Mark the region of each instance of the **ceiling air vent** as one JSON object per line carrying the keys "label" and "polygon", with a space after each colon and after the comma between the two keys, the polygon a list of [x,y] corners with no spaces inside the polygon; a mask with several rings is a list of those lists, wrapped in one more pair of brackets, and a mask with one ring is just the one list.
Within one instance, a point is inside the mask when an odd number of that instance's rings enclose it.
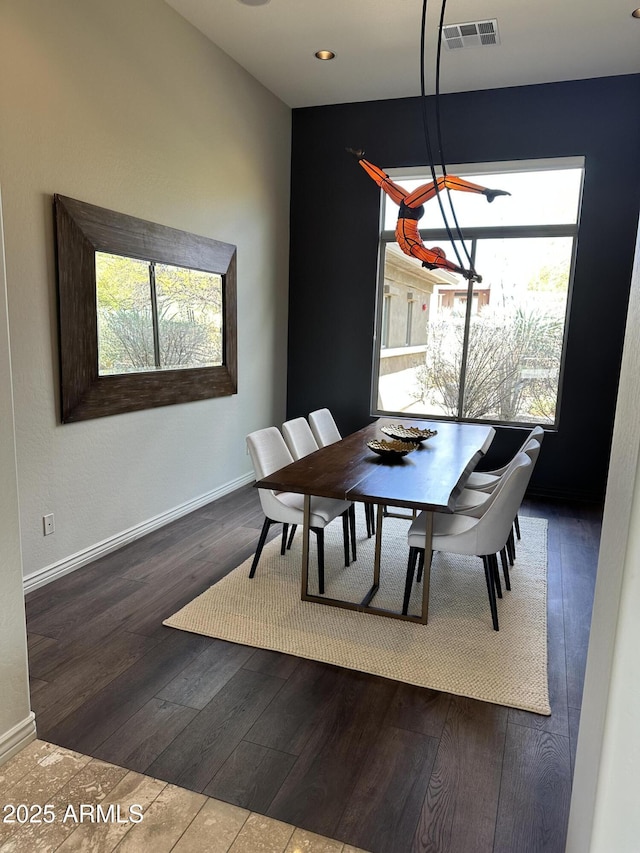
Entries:
{"label": "ceiling air vent", "polygon": [[498,31],[497,19],[446,25],[443,28],[443,40],[447,49],[451,50],[472,47],[480,47],[490,45],[495,45],[500,43]]}

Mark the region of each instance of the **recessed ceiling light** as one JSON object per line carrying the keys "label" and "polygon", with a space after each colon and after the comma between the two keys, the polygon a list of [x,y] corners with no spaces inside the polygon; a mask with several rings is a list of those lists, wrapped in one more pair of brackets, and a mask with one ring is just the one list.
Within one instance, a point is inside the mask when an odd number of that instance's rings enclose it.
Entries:
{"label": "recessed ceiling light", "polygon": [[640,18],[640,7],[636,9],[631,13],[633,17],[638,18]]}
{"label": "recessed ceiling light", "polygon": [[245,5],[251,6],[255,6],[264,5],[270,1],[268,0],[239,0],[239,2]]}
{"label": "recessed ceiling light", "polygon": [[329,50],[320,50],[315,53],[315,57],[321,60],[331,60],[335,58],[335,53]]}

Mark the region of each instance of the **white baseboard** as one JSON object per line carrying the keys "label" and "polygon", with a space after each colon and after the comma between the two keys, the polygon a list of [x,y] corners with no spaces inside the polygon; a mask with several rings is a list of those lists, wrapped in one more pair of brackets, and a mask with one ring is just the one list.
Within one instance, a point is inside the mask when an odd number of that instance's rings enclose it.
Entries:
{"label": "white baseboard", "polygon": [[210,492],[195,498],[91,546],[64,559],[36,571],[24,577],[23,582],[25,594],[49,583],[109,553],[114,551],[147,534],[162,527],[175,520],[253,481],[255,476],[251,473],[237,478]]}
{"label": "white baseboard", "polygon": [[0,735],[0,765],[5,763],[37,737],[34,712],[30,712],[27,717],[3,735]]}

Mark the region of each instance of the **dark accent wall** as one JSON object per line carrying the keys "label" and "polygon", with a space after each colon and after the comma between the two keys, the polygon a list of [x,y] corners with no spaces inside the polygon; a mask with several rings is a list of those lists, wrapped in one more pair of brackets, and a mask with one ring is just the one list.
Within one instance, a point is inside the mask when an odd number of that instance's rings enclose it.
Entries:
{"label": "dark accent wall", "polygon": [[[598,500],[604,495],[640,199],[640,75],[445,95],[440,99],[445,163],[467,163],[584,155],[586,170],[558,432],[547,434],[531,490],[547,495]],[[370,422],[370,395],[376,287],[379,190],[345,151],[346,146],[365,148],[368,159],[386,168],[426,164],[420,98],[412,98],[299,109],[293,112],[292,181],[288,383],[288,417],[304,415],[315,408],[329,406],[344,433]],[[487,461],[502,462],[522,441],[522,430],[500,427]],[[432,120],[433,99],[427,101]]]}

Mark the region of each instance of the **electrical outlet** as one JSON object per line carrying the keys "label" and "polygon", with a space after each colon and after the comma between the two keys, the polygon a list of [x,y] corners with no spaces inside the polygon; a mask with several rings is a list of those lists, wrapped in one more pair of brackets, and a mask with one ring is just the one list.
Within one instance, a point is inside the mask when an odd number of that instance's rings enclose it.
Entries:
{"label": "electrical outlet", "polygon": [[55,530],[54,515],[53,513],[43,516],[43,531],[45,536],[53,534]]}

